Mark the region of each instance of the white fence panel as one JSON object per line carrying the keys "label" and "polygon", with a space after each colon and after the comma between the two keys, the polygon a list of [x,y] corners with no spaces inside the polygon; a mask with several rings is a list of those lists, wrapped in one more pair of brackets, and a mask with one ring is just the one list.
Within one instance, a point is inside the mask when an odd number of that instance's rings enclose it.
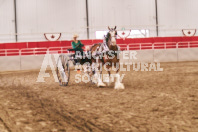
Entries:
{"label": "white fence panel", "polygon": [[30,55],[26,56],[21,56],[21,70],[29,70],[40,69],[45,55]]}
{"label": "white fence panel", "polygon": [[21,63],[20,58],[22,56],[4,56],[2,57],[1,55],[0,60],[0,71],[16,71],[20,70],[20,66],[21,64],[20,61]]}
{"label": "white fence panel", "polygon": [[154,50],[154,62],[176,62],[177,60],[177,49],[158,49]]}
{"label": "white fence panel", "polygon": [[[133,62],[169,62],[188,61],[198,61],[198,48],[192,48],[188,47],[190,48],[182,48],[162,49],[156,49],[138,50],[122,51],[120,55],[120,59],[122,63]],[[45,55],[35,55],[37,54],[31,55],[21,55],[21,51],[19,55],[19,56],[1,56],[0,59],[0,71],[7,71],[26,70],[32,70],[36,69],[38,70],[41,68],[44,58]],[[56,66],[56,62],[53,54],[52,53],[51,57],[54,67]],[[131,52],[135,52],[138,53],[134,56],[138,59],[131,58],[130,55]],[[123,56],[123,54],[124,52],[128,52],[128,59],[124,59]],[[180,43],[180,46],[184,46],[186,45],[181,45]],[[10,52],[9,52],[10,55],[12,53]],[[7,52],[6,55],[8,55],[8,53]],[[62,49],[61,52],[62,54]]]}
{"label": "white fence panel", "polygon": [[181,49],[177,49],[178,51],[178,61],[198,61],[198,48],[185,48]]}
{"label": "white fence panel", "polygon": [[153,52],[155,51],[151,50],[139,50],[135,51],[137,52],[136,58],[138,59],[134,60],[130,59],[130,61],[135,62],[153,62],[154,58],[153,57]]}

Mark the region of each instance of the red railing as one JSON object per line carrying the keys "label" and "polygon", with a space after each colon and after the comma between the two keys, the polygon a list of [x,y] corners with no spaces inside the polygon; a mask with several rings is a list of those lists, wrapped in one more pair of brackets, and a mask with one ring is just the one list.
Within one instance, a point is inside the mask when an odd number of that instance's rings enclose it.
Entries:
{"label": "red railing", "polygon": [[[137,43],[121,44],[117,44],[119,45],[121,50],[146,50],[163,49],[167,49],[184,48],[198,48],[198,41],[191,41],[187,42],[164,42],[146,43]],[[49,53],[52,54],[57,53],[59,54],[64,53],[68,53],[67,49],[73,48],[70,46],[64,46],[62,47],[58,47],[40,48],[31,48],[13,49],[0,49],[0,56],[12,56],[29,55],[37,55]],[[92,46],[90,45],[85,45],[88,46]]]}

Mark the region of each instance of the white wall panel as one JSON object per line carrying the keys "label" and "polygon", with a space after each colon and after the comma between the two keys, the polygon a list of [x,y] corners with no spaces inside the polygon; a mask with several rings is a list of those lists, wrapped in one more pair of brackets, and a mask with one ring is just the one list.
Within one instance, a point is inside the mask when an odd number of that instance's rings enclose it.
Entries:
{"label": "white wall panel", "polygon": [[[43,33],[59,32],[64,32],[61,38],[61,39],[65,40],[66,39],[71,39],[73,34],[75,32],[79,34],[80,38],[86,38],[86,28],[85,30],[86,23],[86,19],[85,1],[81,0],[17,0],[17,8],[18,24],[19,33],[27,35],[21,35],[19,37],[19,41],[44,41],[45,39],[43,35]],[[26,33],[30,33],[32,34],[27,34]]]}
{"label": "white wall panel", "polygon": [[[0,43],[3,42],[13,42],[15,41],[15,37],[14,32],[15,34],[14,18],[14,7],[13,0],[0,0]],[[12,34],[13,35],[8,35],[8,34]]]}
{"label": "white wall panel", "polygon": [[123,26],[127,29],[150,29],[152,35],[156,34],[155,33],[155,5],[154,0],[89,0],[89,8],[90,30],[91,38],[95,38],[95,31],[100,30],[107,30],[107,26],[113,26],[117,25],[119,31]]}
{"label": "white wall panel", "polygon": [[[49,32],[63,32],[61,39],[63,40],[68,39],[72,39],[72,33],[79,33],[79,39],[87,39],[86,24],[86,7],[85,0],[17,0],[17,23],[19,36],[18,37],[18,41],[46,41],[42,33]],[[149,29],[151,37],[156,36],[155,17],[155,0],[88,0],[89,12],[90,34],[90,38],[95,40],[95,31],[100,30],[107,30],[107,26],[113,26],[117,25],[119,31],[123,26],[127,29]],[[159,36],[183,36],[181,29],[198,29],[198,18],[196,17],[198,10],[198,0],[158,0],[158,8],[159,30]],[[15,41],[14,30],[14,7],[13,0],[0,0],[0,42],[11,42]],[[1,35],[3,34],[13,34],[11,35]]]}
{"label": "white wall panel", "polygon": [[182,31],[182,29],[198,29],[198,22],[197,24],[198,18],[196,17],[195,17],[198,11],[198,1],[196,0],[158,0],[158,10],[159,28],[159,36],[183,36]]}

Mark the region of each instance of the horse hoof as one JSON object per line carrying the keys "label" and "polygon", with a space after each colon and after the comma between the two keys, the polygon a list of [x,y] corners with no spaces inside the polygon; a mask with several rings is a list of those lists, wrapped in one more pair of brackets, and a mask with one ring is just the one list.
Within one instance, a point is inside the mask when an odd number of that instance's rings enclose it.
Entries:
{"label": "horse hoof", "polygon": [[97,86],[100,87],[105,87],[106,85],[102,82],[100,83],[98,83]]}
{"label": "horse hoof", "polygon": [[106,83],[108,84],[106,85],[110,86],[111,85],[113,81],[110,81]]}
{"label": "horse hoof", "polygon": [[114,89],[124,89],[125,88],[123,84],[124,83],[116,82],[115,85]]}
{"label": "horse hoof", "polygon": [[59,86],[62,86],[62,83],[59,83]]}
{"label": "horse hoof", "polygon": [[114,83],[114,80],[113,79],[105,78],[107,79],[103,80],[107,85],[108,86],[110,86],[113,81]]}

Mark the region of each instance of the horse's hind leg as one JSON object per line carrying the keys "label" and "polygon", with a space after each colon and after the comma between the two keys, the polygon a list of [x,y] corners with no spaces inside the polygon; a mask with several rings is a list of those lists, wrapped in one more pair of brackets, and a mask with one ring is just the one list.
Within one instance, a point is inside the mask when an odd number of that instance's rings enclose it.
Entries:
{"label": "horse's hind leg", "polygon": [[119,72],[119,67],[116,72],[116,77],[115,75],[116,79],[115,85],[114,89],[124,89],[125,88],[123,83],[121,83],[121,80]]}

